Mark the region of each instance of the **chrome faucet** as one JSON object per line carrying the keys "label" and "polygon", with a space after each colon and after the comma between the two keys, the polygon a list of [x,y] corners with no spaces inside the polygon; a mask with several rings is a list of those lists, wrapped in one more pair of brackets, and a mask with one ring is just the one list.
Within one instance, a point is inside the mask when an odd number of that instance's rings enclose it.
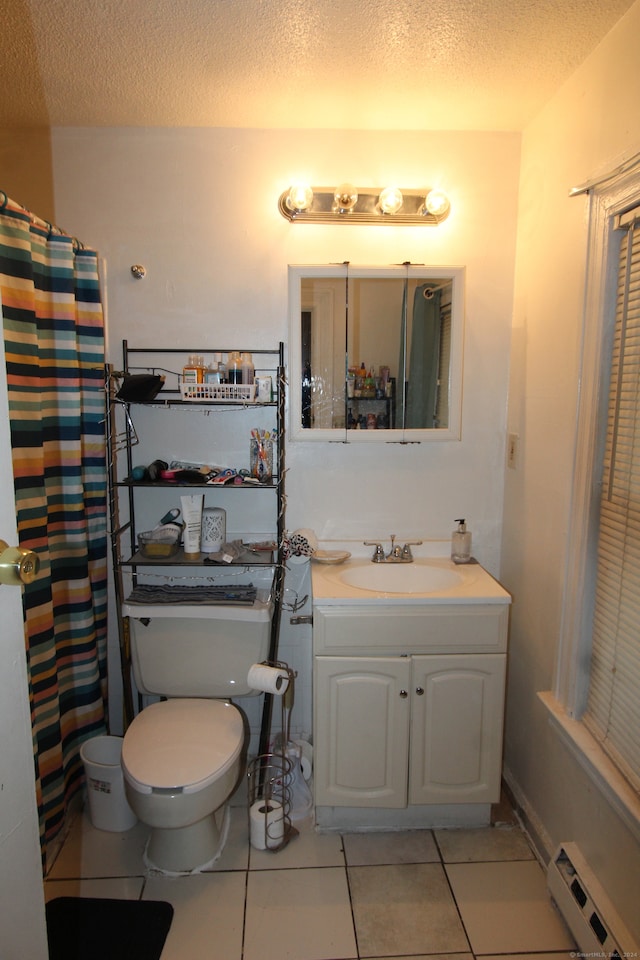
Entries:
{"label": "chrome faucet", "polygon": [[420,545],[423,541],[407,541],[402,548],[395,544],[396,534],[390,535],[391,541],[391,547],[389,552],[386,556],[381,543],[374,541],[364,541],[364,545],[374,546],[374,552],[372,558],[372,562],[377,563],[408,563],[413,562],[413,557],[411,549],[411,545]]}

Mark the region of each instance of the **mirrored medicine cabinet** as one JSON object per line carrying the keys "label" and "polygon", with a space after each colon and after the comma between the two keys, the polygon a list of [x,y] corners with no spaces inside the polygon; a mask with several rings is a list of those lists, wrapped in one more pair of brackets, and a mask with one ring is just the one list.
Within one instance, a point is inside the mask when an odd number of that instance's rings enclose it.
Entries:
{"label": "mirrored medicine cabinet", "polygon": [[336,264],[320,266],[289,266],[289,388],[290,436],[292,440],[355,442],[415,442],[449,440],[460,438],[462,386],[464,306],[464,268],[409,265],[378,267]]}

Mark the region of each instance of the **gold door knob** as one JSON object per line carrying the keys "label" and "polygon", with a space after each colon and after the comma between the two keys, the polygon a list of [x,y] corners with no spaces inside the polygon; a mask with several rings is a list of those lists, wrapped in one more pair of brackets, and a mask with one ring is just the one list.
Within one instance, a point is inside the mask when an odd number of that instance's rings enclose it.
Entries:
{"label": "gold door knob", "polygon": [[9,547],[5,541],[0,540],[0,584],[11,585],[17,585],[30,584],[37,576],[40,566],[39,558],[35,552],[19,547]]}

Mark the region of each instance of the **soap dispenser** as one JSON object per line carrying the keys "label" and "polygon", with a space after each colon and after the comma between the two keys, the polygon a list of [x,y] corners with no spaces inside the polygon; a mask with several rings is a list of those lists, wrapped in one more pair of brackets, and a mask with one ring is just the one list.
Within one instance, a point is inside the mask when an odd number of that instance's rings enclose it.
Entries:
{"label": "soap dispenser", "polygon": [[453,531],[451,543],[451,558],[454,563],[468,563],[471,559],[471,532],[467,530],[465,518],[456,520],[458,527]]}

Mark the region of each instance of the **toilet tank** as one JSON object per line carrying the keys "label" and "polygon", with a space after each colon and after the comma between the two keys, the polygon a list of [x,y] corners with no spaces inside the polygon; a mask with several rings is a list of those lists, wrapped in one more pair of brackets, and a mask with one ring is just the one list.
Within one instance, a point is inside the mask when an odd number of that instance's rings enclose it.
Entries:
{"label": "toilet tank", "polygon": [[247,686],[248,669],[253,663],[265,660],[268,656],[273,608],[271,602],[256,601],[252,606],[192,605],[155,604],[126,602],[122,607],[123,616],[129,616],[132,666],[136,684],[139,692],[169,697],[228,698],[258,694]]}

